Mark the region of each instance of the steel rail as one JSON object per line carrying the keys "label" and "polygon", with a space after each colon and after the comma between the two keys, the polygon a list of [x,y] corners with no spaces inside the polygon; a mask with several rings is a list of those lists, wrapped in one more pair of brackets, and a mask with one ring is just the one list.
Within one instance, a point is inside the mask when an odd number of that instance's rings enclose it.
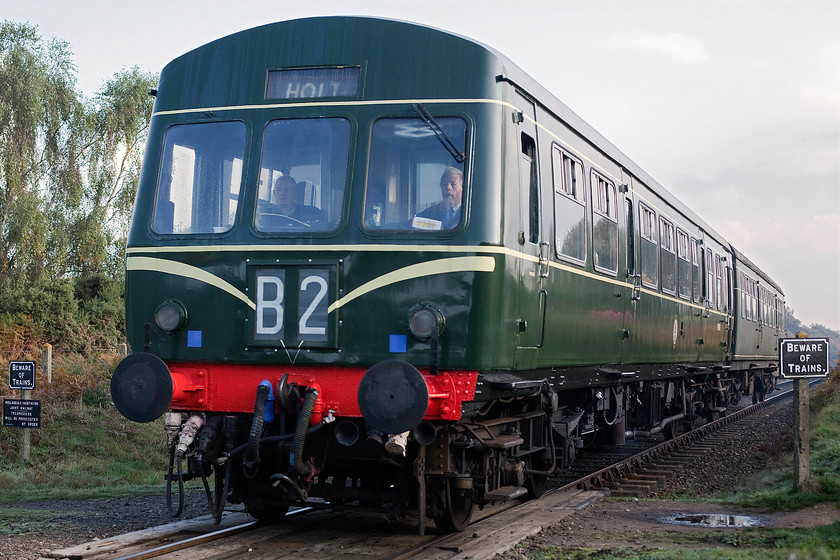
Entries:
{"label": "steel rail", "polygon": [[[757,403],[737,410],[671,440],[660,443],[629,457],[624,458],[604,468],[587,474],[573,481],[546,491],[545,496],[574,489],[589,490],[609,490],[609,482],[623,479],[628,475],[638,473],[643,474],[647,465],[687,446],[700,441],[725,427],[761,410],[783,398],[792,397],[793,393],[792,387]],[[120,557],[116,560],[143,560],[157,557],[251,530],[265,525],[258,521],[254,521],[157,547],[149,550]],[[389,560],[401,560],[413,557],[433,547],[448,535],[442,535],[406,551],[402,551]],[[525,505],[529,501],[522,501],[502,508],[487,517],[517,509]],[[286,513],[290,518],[309,512],[313,508],[302,508]],[[822,380],[811,381],[811,385]]]}
{"label": "steel rail", "polygon": [[[189,538],[175,542],[159,546],[152,549],[118,557],[114,560],[144,560],[159,557],[174,552],[182,550],[252,530],[266,525],[258,520],[253,521]],[[286,517],[296,517],[312,510],[310,508],[302,508],[286,513]]]}

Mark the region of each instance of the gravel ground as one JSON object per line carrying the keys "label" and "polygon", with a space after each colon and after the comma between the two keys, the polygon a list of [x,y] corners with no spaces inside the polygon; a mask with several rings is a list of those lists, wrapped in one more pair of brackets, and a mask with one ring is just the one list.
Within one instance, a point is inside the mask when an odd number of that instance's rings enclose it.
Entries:
{"label": "gravel ground", "polygon": [[[26,560],[44,557],[51,551],[165,523],[171,521],[162,495],[150,497],[8,503],[0,520],[0,560]],[[714,495],[753,483],[753,479],[773,468],[773,459],[778,455],[786,456],[792,454],[792,411],[790,406],[783,407],[776,406],[748,420],[719,450],[708,454],[708,461],[689,466],[668,482],[665,488],[654,497],[674,499]],[[205,514],[208,510],[203,491],[188,493],[183,519]],[[607,515],[590,515],[589,523],[615,524]],[[525,546],[538,546],[550,537],[542,533],[526,541]],[[516,553],[503,558],[523,558]],[[563,526],[553,531],[562,535]],[[582,523],[573,518],[566,523]]]}
{"label": "gravel ground", "polygon": [[792,464],[793,444],[793,408],[791,399],[775,404],[738,423],[738,428],[720,448],[707,454],[706,461],[692,463],[671,478],[660,492],[653,494],[653,498],[664,496],[689,497],[708,497],[721,494],[745,486],[751,486],[759,482],[756,477],[778,468],[781,463]]}
{"label": "gravel ground", "polygon": [[[152,527],[172,521],[163,494],[159,496],[128,498],[106,498],[86,500],[59,500],[24,502],[5,504],[0,527],[0,560],[28,560],[46,557],[52,551],[124,533]],[[185,496],[185,507],[181,519],[185,519],[208,513],[206,498],[202,492],[188,492]]]}
{"label": "gravel ground", "polygon": [[749,516],[765,527],[813,527],[832,524],[840,519],[840,504],[825,503],[798,511],[779,511],[708,502],[709,498],[726,495],[743,488],[759,488],[771,481],[781,467],[790,468],[793,450],[793,409],[789,401],[770,407],[739,423],[738,429],[717,449],[707,454],[704,461],[690,464],[667,481],[663,489],[644,500],[609,500],[597,503],[526,539],[518,546],[493,560],[524,560],[550,547],[565,550],[587,550],[593,558],[611,552],[621,557],[623,550],[635,550],[637,554],[652,553],[662,548],[675,547],[679,550],[704,550],[711,546],[719,546],[722,541],[738,542],[731,532],[738,529],[664,523],[666,519],[687,514]]}

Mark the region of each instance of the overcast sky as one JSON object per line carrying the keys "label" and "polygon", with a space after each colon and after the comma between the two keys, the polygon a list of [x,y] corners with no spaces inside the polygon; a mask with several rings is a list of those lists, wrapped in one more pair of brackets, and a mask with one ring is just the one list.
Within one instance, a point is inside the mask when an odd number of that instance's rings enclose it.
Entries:
{"label": "overcast sky", "polygon": [[419,22],[470,37],[496,48],[522,67],[715,228],[780,284],[797,317],[806,324],[819,323],[840,331],[840,0],[748,1],[729,0],[607,1],[456,0],[322,1],[142,0],[0,0],[0,18],[36,24],[44,37],[67,40],[75,54],[80,89],[89,96],[117,71],[134,66],[156,73],[171,59],[211,40],[247,28],[276,21],[318,15],[372,15]]}

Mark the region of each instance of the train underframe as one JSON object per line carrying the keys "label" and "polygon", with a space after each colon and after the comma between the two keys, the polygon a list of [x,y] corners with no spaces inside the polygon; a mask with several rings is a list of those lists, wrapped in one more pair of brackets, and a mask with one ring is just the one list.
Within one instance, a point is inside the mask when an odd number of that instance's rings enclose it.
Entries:
{"label": "train underframe", "polygon": [[[524,381],[508,374],[485,376],[487,400],[468,403],[461,421],[422,421],[406,434],[383,434],[371,428],[363,418],[325,418],[314,425],[310,422],[314,397],[311,389],[292,385],[278,398],[276,407],[266,399],[268,389],[258,389],[254,414],[240,414],[169,412],[166,421],[171,456],[167,487],[170,511],[177,516],[183,507],[183,482],[192,478],[203,478],[211,511],[219,521],[226,503],[242,503],[255,518],[280,521],[290,507],[305,505],[312,508],[385,510],[397,517],[417,515],[419,533],[424,534],[427,514],[442,532],[460,531],[469,524],[474,510],[493,502],[542,495],[549,475],[559,469],[566,469],[574,462],[576,451],[593,442],[620,445],[632,438],[671,437],[723,416],[746,395],[757,402],[774,389],[776,377],[772,367],[693,374],[661,380],[637,381],[554,391],[547,380]],[[274,415],[265,413],[267,407],[279,411]]]}

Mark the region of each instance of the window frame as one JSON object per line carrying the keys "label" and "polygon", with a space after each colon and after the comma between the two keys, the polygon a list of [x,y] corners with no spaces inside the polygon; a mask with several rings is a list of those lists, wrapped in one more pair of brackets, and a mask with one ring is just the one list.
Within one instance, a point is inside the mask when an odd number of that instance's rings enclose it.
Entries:
{"label": "window frame", "polygon": [[[593,220],[593,237],[592,241],[593,263],[595,270],[616,277],[619,266],[619,253],[618,208],[616,184],[594,168],[590,170],[590,193],[592,204]],[[597,242],[595,234],[595,229],[602,218],[614,224],[614,229],[611,240],[614,259],[614,268],[600,265],[596,260]]]}
{"label": "window frame", "polygon": [[[553,142],[551,150],[552,186],[554,193],[553,199],[554,207],[554,230],[555,258],[583,266],[586,265],[589,245],[588,241],[587,206],[585,168],[581,159],[558,144]],[[572,228],[566,229],[563,239],[558,236],[562,233],[557,227],[561,225],[558,213],[560,209],[559,204],[576,204],[579,208],[567,206],[580,213],[581,219]],[[580,224],[580,234],[582,241],[582,247],[578,247],[582,258],[563,252],[564,240],[571,234],[570,230]],[[572,172],[579,169],[579,173]]]}
{"label": "window frame", "polygon": [[708,308],[711,309],[716,308],[715,295],[716,294],[715,285],[714,257],[715,253],[710,249],[706,248],[705,251],[705,268],[704,272],[705,282],[705,296],[708,303]]}
{"label": "window frame", "polygon": [[[354,122],[346,116],[330,116],[328,117],[280,117],[267,120],[264,124],[259,149],[259,173],[256,186],[254,210],[251,219],[253,228],[260,236],[273,237],[279,236],[322,235],[332,235],[344,225],[348,211],[352,158],[354,132]],[[299,175],[295,179],[299,187],[305,183],[303,208],[314,208],[325,216],[335,212],[338,218],[332,223],[328,220],[323,221],[328,227],[318,227],[314,229],[292,228],[271,228],[260,225],[259,220],[265,215],[259,208],[271,205],[274,182],[282,176],[276,174],[282,170],[267,167],[266,156],[267,147],[276,149],[275,145],[268,145],[267,139],[272,132],[273,124],[293,122],[297,123],[318,121],[319,125],[326,121],[342,122],[346,129],[346,149],[339,155],[345,158],[343,169],[344,179],[340,194],[341,206],[340,211],[328,208],[332,200],[325,200],[324,181],[324,167],[319,168],[320,182],[317,191],[314,183]],[[316,200],[321,204],[306,204],[305,199]],[[263,188],[267,189],[268,199],[262,199]],[[262,183],[266,172],[267,183],[264,188]],[[337,156],[338,152],[330,154],[330,157]],[[324,144],[318,144],[319,148],[323,149]],[[288,171],[296,167],[290,165]],[[326,171],[331,171],[328,165]]]}
{"label": "window frame", "polygon": [[698,304],[702,303],[703,294],[702,291],[702,270],[700,240],[690,236],[689,241],[691,256],[692,279],[691,284],[691,300]]}
{"label": "window frame", "polygon": [[[690,240],[689,233],[678,227],[676,228],[677,238],[677,292],[679,297],[690,302],[692,295],[692,270]],[[686,293],[682,292],[683,286],[683,276],[687,277],[685,285]],[[681,274],[681,269],[687,270],[686,275]],[[681,266],[684,261],[685,264]]]}
{"label": "window frame", "polygon": [[[639,271],[642,276],[642,284],[651,288],[657,288],[659,285],[659,246],[657,213],[653,208],[642,202],[639,202],[639,234],[640,238]],[[647,266],[651,266],[654,273],[652,279],[646,279],[644,273],[646,269],[644,243],[649,243],[653,245],[653,249],[650,253],[655,256],[655,262]]]}
{"label": "window frame", "polygon": [[[156,175],[156,182],[149,229],[153,235],[163,238],[217,236],[228,234],[238,226],[243,209],[243,193],[246,189],[246,170],[248,155],[248,142],[249,128],[245,121],[238,119],[208,122],[191,122],[175,123],[168,126],[163,134],[160,160]],[[226,189],[220,189],[216,194],[226,196],[226,200],[221,202],[217,210],[226,214],[229,221],[226,227],[211,225],[207,230],[194,227],[201,213],[196,206],[206,200],[206,193],[195,191],[208,182],[196,177],[196,174],[203,175],[210,167],[199,164],[197,151],[170,137],[173,131],[190,129],[193,134],[196,127],[216,127],[238,125],[237,134],[241,134],[241,151],[238,158],[211,160],[222,164],[222,172],[228,179]],[[176,231],[178,209],[172,191],[176,178],[172,172],[176,167],[175,147],[191,150],[194,155],[190,172],[191,180],[191,189],[188,200],[184,201],[190,217],[190,229],[186,231]],[[163,185],[164,177],[169,177],[168,195],[163,195]],[[160,228],[160,223],[167,223],[171,219],[173,224],[168,228]],[[238,179],[234,177],[234,170],[238,161]],[[164,202],[172,207],[164,212]],[[232,138],[230,132],[226,131],[225,139]],[[230,168],[230,175],[226,176],[228,164]],[[236,207],[231,211],[231,200]],[[164,200],[161,196],[168,196],[168,200]]]}
{"label": "window frame", "polygon": [[[388,114],[378,115],[370,120],[368,128],[369,139],[365,156],[365,170],[363,188],[363,208],[360,222],[362,230],[367,234],[381,236],[391,236],[409,234],[413,237],[425,235],[442,236],[452,236],[464,229],[468,220],[469,197],[471,193],[470,184],[471,177],[469,156],[474,123],[468,118],[453,111],[434,115],[435,119],[439,124],[451,119],[460,121],[463,125],[463,149],[464,161],[460,163],[434,163],[445,167],[454,166],[462,172],[462,197],[458,223],[451,228],[429,229],[417,227],[396,227],[406,221],[385,222],[379,225],[371,225],[370,221],[374,219],[375,213],[373,212],[371,183],[373,174],[374,130],[379,123],[390,121],[417,121],[421,123],[425,122],[416,115],[398,115]],[[409,222],[437,203],[419,209],[415,208]],[[413,204],[412,200],[419,191],[415,189],[410,195],[405,204]],[[367,215],[370,210],[373,215]],[[390,223],[394,227],[387,227]]]}
{"label": "window frame", "polygon": [[[663,293],[667,293],[672,295],[676,295],[677,289],[677,260],[674,236],[675,227],[673,223],[663,215],[659,215],[660,257],[660,277]],[[673,281],[673,287],[666,286],[666,259],[671,262],[670,267],[671,277]]]}

